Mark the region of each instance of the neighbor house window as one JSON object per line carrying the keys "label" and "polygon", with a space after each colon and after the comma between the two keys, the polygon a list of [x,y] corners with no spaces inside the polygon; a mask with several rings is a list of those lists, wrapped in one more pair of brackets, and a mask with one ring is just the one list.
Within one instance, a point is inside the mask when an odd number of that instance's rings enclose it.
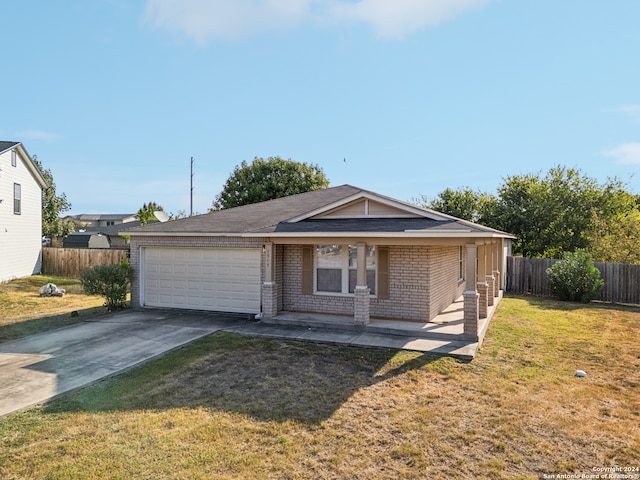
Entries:
{"label": "neighbor house window", "polygon": [[463,246],[459,246],[458,248],[458,252],[459,276],[459,281],[462,281],[464,278],[464,263]]}
{"label": "neighbor house window", "polygon": [[18,214],[17,215],[21,214],[21,185],[16,183],[14,183],[14,214]]}
{"label": "neighbor house window", "polygon": [[12,150],[11,153],[11,165],[12,167],[16,167],[17,165],[17,155],[15,150]]}
{"label": "neighbor house window", "polygon": [[[320,292],[345,294],[354,293],[357,280],[357,247],[353,245],[317,245],[316,250],[316,291]],[[367,283],[371,294],[376,294],[376,253],[375,246],[366,246]]]}

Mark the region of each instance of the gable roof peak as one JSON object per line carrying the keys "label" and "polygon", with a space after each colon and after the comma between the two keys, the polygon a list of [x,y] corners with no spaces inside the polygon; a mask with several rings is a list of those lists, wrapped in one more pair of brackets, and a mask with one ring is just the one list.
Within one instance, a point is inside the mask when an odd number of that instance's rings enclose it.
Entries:
{"label": "gable roof peak", "polygon": [[6,141],[0,141],[0,153],[2,153],[18,145],[20,145],[20,142]]}
{"label": "gable roof peak", "polygon": [[0,154],[1,154],[9,150],[15,149],[36,181],[42,189],[48,188],[49,186],[41,171],[29,154],[24,146],[21,142],[5,141],[0,141]]}

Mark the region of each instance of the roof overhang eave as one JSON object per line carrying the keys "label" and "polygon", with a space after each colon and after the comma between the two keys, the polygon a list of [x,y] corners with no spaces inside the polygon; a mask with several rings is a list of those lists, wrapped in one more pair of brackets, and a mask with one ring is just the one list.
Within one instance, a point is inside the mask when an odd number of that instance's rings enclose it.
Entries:
{"label": "roof overhang eave", "polygon": [[486,232],[466,230],[461,230],[442,232],[409,231],[399,232],[263,232],[261,233],[217,232],[139,232],[123,230],[118,232],[119,235],[127,235],[133,237],[224,237],[259,238],[269,237],[274,238],[311,238],[315,237],[338,238],[351,238],[355,237],[368,238],[460,238],[496,238],[514,239],[517,237],[497,232]]}
{"label": "roof overhang eave", "polygon": [[458,230],[445,232],[423,231],[384,232],[283,232],[278,232],[262,234],[245,233],[240,236],[245,237],[262,237],[267,236],[275,238],[316,237],[360,237],[393,238],[401,237],[404,238],[461,238],[465,237],[484,238],[516,238],[509,235],[501,234],[497,232],[485,232],[466,230]]}
{"label": "roof overhang eave", "polygon": [[[216,237],[241,237],[247,235],[240,233],[216,232],[150,232],[126,230],[120,230],[117,234],[122,235],[141,237]],[[259,237],[269,236],[271,234],[265,234],[257,235],[253,235]]]}

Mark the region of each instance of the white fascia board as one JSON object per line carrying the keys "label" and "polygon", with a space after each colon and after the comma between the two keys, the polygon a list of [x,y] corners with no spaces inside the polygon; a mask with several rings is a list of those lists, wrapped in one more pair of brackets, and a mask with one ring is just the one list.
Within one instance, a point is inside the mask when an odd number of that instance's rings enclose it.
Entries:
{"label": "white fascia board", "polygon": [[293,238],[298,237],[302,238],[313,237],[341,238],[342,237],[358,237],[367,238],[371,237],[382,238],[456,238],[463,237],[486,238],[515,238],[492,232],[482,232],[466,230],[458,231],[436,232],[411,231],[399,232],[291,232],[258,234],[253,234],[249,233],[235,235],[246,238],[257,237],[284,238]]}
{"label": "white fascia board", "polygon": [[[120,235],[126,235],[132,237],[209,237],[243,237],[247,234],[237,233],[205,232],[135,232],[127,230],[121,230],[117,232]],[[272,234],[256,234],[249,236],[256,237],[266,237]]]}
{"label": "white fascia board", "polygon": [[416,218],[414,215],[407,213],[406,214],[396,215],[398,214],[376,215],[373,217],[369,215],[325,215],[321,218],[324,220],[332,220],[336,219],[340,220],[345,219],[368,219],[372,218],[381,219],[390,218],[388,219],[404,218],[402,219],[411,218]]}
{"label": "white fascia board", "polygon": [[49,187],[47,182],[40,171],[37,167],[24,147],[22,143],[18,143],[14,148],[17,150],[22,158],[21,158],[36,181],[40,185],[41,189],[45,189]]}
{"label": "white fascia board", "polygon": [[328,238],[355,237],[368,238],[372,237],[383,238],[458,238],[462,237],[485,238],[516,238],[511,236],[498,233],[499,232],[482,232],[467,230],[461,230],[442,232],[408,231],[402,232],[286,232],[278,233],[274,232],[252,233],[191,232],[131,232],[126,230],[118,231],[118,235],[127,235],[131,237],[229,237],[252,238],[297,238],[327,237]]}

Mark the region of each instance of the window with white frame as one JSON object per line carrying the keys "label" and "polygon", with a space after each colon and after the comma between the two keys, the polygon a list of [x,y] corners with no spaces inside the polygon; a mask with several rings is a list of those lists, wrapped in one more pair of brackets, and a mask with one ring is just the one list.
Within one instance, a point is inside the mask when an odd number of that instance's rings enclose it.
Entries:
{"label": "window with white frame", "polygon": [[15,150],[12,150],[11,153],[11,165],[12,167],[16,167],[17,165],[17,154]]}
{"label": "window with white frame", "polygon": [[458,252],[459,276],[459,281],[463,281],[464,279],[464,255],[463,246],[459,246],[458,248]]}
{"label": "window with white frame", "polygon": [[[345,294],[354,293],[357,280],[357,247],[353,245],[317,245],[316,250],[315,275],[316,281],[316,292],[323,293],[338,293]],[[371,294],[375,296],[376,288],[376,251],[375,246],[366,246],[366,260],[367,282]]]}
{"label": "window with white frame", "polygon": [[14,183],[14,214],[19,215],[21,214],[21,185],[16,183]]}

